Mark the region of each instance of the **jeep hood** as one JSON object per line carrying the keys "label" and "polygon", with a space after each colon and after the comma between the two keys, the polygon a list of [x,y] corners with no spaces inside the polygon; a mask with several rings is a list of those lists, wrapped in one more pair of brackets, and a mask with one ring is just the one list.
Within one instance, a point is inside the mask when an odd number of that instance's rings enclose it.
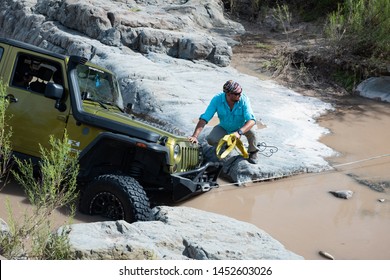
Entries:
{"label": "jeep hood", "polygon": [[91,115],[113,121],[131,127],[135,127],[155,133],[161,136],[165,136],[173,138],[184,138],[184,137],[173,134],[158,128],[151,125],[138,120],[134,119],[134,117],[128,114],[120,112],[119,109],[114,106],[108,105],[104,105],[108,108],[96,107],[95,105],[83,104],[83,108],[85,112]]}

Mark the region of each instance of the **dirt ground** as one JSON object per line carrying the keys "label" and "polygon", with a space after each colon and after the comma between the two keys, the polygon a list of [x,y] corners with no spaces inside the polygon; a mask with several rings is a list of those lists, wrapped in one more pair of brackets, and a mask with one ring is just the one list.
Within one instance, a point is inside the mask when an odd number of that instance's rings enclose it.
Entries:
{"label": "dirt ground", "polygon": [[261,79],[272,79],[295,91],[308,96],[314,96],[338,105],[338,97],[346,96],[350,95],[347,91],[330,79],[330,69],[334,59],[325,52],[325,40],[322,33],[322,25],[314,23],[303,23],[295,24],[287,33],[272,31],[267,27],[257,23],[241,22],[244,26],[246,31],[244,35],[236,37],[237,41],[241,43],[233,48],[232,66],[243,72],[259,77]]}

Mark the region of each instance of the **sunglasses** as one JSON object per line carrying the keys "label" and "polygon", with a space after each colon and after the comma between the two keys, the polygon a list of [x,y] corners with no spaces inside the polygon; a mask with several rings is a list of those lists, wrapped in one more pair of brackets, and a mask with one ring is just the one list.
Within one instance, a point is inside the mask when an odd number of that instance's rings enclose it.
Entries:
{"label": "sunglasses", "polygon": [[242,90],[238,93],[236,93],[230,92],[230,94],[237,96],[241,96],[242,92]]}

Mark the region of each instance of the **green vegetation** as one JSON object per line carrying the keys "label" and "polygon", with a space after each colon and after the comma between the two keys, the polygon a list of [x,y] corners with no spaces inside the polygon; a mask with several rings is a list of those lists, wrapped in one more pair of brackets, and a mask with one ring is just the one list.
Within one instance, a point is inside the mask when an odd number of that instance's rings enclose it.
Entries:
{"label": "green vegetation", "polygon": [[[336,9],[338,4],[343,2],[343,0],[320,0],[322,1],[314,0],[256,0],[247,1],[231,0],[223,0],[224,6],[226,11],[234,15],[240,16],[241,15],[262,15],[266,14],[267,10],[277,8],[277,6],[281,7],[286,6],[290,7],[290,10],[295,12],[295,14],[305,21],[312,21],[325,16]],[[250,17],[252,18],[246,18],[249,20],[253,20],[257,17]]]}
{"label": "green vegetation", "polygon": [[281,5],[277,4],[275,5],[277,6],[272,9],[273,13],[273,17],[275,18],[279,25],[281,25],[283,29],[284,33],[287,37],[288,38],[288,31],[290,24],[291,26],[292,15],[290,11],[289,6],[286,4]]}
{"label": "green vegetation", "polygon": [[9,171],[11,164],[12,152],[12,148],[11,144],[10,139],[12,135],[12,131],[8,126],[7,128],[7,123],[6,110],[9,104],[8,99],[4,98],[5,94],[5,86],[1,79],[0,82],[0,139],[0,180],[3,184],[6,184]]}
{"label": "green vegetation", "polygon": [[346,0],[343,5],[339,5],[337,10],[331,13],[328,17],[328,23],[325,30],[327,35],[336,51],[342,52],[343,50],[347,50],[353,54],[365,57],[390,58],[390,2],[387,0]]}
{"label": "green vegetation", "polygon": [[66,134],[62,141],[54,139],[51,135],[50,140],[51,150],[46,150],[40,146],[41,155],[42,159],[40,163],[40,178],[38,181],[34,175],[34,167],[31,161],[22,161],[16,158],[17,170],[12,172],[16,180],[23,186],[30,203],[40,208],[44,208],[50,212],[57,208],[72,202],[76,199],[77,194],[76,192],[78,167],[77,158],[72,155],[72,151]]}
{"label": "green vegetation", "polygon": [[71,148],[66,135],[62,141],[56,140],[52,137],[50,137],[51,150],[46,150],[41,147],[42,160],[40,164],[40,176],[36,177],[34,174],[34,167],[31,161],[22,161],[15,158],[17,169],[11,171],[15,179],[24,189],[27,197],[33,208],[28,212],[26,211],[22,222],[18,222],[14,216],[10,205],[8,203],[9,223],[11,234],[8,236],[3,236],[1,242],[2,254],[8,258],[51,259],[66,259],[71,258],[68,241],[65,235],[61,234],[51,234],[53,228],[50,218],[51,214],[58,208],[69,207],[70,211],[69,217],[73,218],[75,211],[75,202],[78,195],[76,189],[76,178],[78,170],[77,158],[71,155]]}
{"label": "green vegetation", "polygon": [[300,16],[303,21],[307,22],[314,21],[320,18],[326,17],[329,13],[335,10],[339,4],[343,2],[343,0],[320,0],[322,1],[314,0],[291,0],[289,1],[283,1],[287,3],[286,4],[290,5],[291,9],[295,11]]}
{"label": "green vegetation", "polygon": [[[76,200],[78,196],[76,189],[76,179],[78,172],[77,158],[73,154],[66,133],[63,140],[56,140],[51,135],[50,140],[51,149],[46,150],[41,147],[40,175],[37,177],[34,173],[34,167],[31,161],[24,161],[14,158],[16,168],[11,170],[17,182],[24,188],[27,197],[32,206],[31,210],[25,211],[22,221],[18,221],[8,200],[7,201],[9,234],[0,234],[0,254],[9,259],[21,258],[34,259],[72,259],[67,236],[63,233],[52,233],[53,227],[49,216],[58,208],[70,207],[70,218],[74,217]],[[12,151],[10,139],[11,134],[6,125],[6,116],[5,111],[9,102],[4,98],[0,98],[0,160],[2,178],[8,176]],[[5,96],[6,88],[0,80],[0,96]]]}
{"label": "green vegetation", "polygon": [[223,0],[224,6],[226,11],[227,11],[233,15],[239,16],[242,12],[245,9],[245,13],[251,15],[251,19],[257,18],[256,17],[262,9],[267,1],[259,0],[252,0],[248,3],[242,3],[242,1],[236,0]]}
{"label": "green vegetation", "polygon": [[357,74],[351,71],[341,70],[336,70],[332,75],[332,77],[335,81],[349,92],[352,92],[355,87],[360,81],[360,80]]}
{"label": "green vegetation", "polygon": [[329,48],[334,56],[340,58],[349,63],[341,69],[334,71],[333,77],[335,81],[350,92],[353,90],[356,84],[375,73],[375,69],[383,69],[390,61],[390,2],[387,0],[345,0],[344,3],[339,5],[337,9],[328,15],[325,33],[329,43]]}
{"label": "green vegetation", "polygon": [[[266,14],[256,11],[260,15],[271,15],[281,31],[286,35],[287,41],[286,46],[279,46],[278,56],[264,65],[265,69],[272,72],[274,77],[286,74],[291,75],[290,67],[296,68],[298,76],[296,80],[315,80],[310,75],[317,56],[312,56],[311,65],[306,65],[304,60],[298,63],[291,62],[293,49],[289,49],[291,33],[298,31],[305,33],[305,30],[291,29],[294,19],[306,21],[315,20],[318,26],[322,26],[323,34],[327,40],[322,44],[321,53],[318,58],[318,62],[327,69],[328,75],[324,78],[331,80],[344,88],[349,92],[353,92],[356,85],[368,77],[382,73],[390,63],[390,1],[386,0],[326,0],[322,1],[308,0],[298,0],[268,1],[264,0],[257,3],[256,9],[267,10]],[[244,4],[234,0],[234,8],[244,14]],[[316,68],[316,77],[321,69]],[[314,49],[312,53],[317,53]],[[338,64],[333,62],[338,60]],[[262,18],[258,23],[261,24]]]}
{"label": "green vegetation", "polygon": [[272,50],[273,47],[270,45],[258,42],[258,44],[257,42],[255,46],[257,47],[256,48],[267,50]]}
{"label": "green vegetation", "polygon": [[1,242],[2,254],[8,258],[51,259],[67,259],[71,258],[68,241],[65,235],[61,233],[57,234],[51,234],[53,228],[50,218],[51,214],[58,208],[69,207],[70,212],[69,216],[72,218],[75,212],[75,203],[78,195],[76,189],[76,178],[78,170],[77,158],[71,155],[71,148],[66,135],[62,141],[56,140],[52,137],[50,137],[51,150],[46,150],[41,147],[42,160],[40,164],[40,175],[38,179],[34,174],[34,167],[31,161],[22,161],[15,158],[17,169],[11,171],[17,182],[23,186],[27,197],[33,208],[28,212],[26,211],[22,222],[18,222],[14,216],[11,207],[8,202],[9,224],[11,234],[8,236],[3,236]]}
{"label": "green vegetation", "polygon": [[292,58],[290,53],[286,52],[286,48],[282,48],[278,53],[276,57],[268,62],[264,62],[263,66],[266,70],[272,72],[272,76],[275,77],[282,76],[287,74],[288,70],[293,64]]}

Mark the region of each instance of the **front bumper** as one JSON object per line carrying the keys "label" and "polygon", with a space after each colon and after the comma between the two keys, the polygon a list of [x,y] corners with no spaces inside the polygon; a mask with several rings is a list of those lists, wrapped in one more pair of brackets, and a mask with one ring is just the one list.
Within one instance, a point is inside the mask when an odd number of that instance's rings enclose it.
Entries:
{"label": "front bumper", "polygon": [[184,200],[190,197],[200,193],[206,192],[213,188],[218,187],[217,180],[218,177],[222,168],[223,164],[218,162],[210,162],[194,170],[178,173],[172,174],[173,186],[173,200],[177,202]]}

